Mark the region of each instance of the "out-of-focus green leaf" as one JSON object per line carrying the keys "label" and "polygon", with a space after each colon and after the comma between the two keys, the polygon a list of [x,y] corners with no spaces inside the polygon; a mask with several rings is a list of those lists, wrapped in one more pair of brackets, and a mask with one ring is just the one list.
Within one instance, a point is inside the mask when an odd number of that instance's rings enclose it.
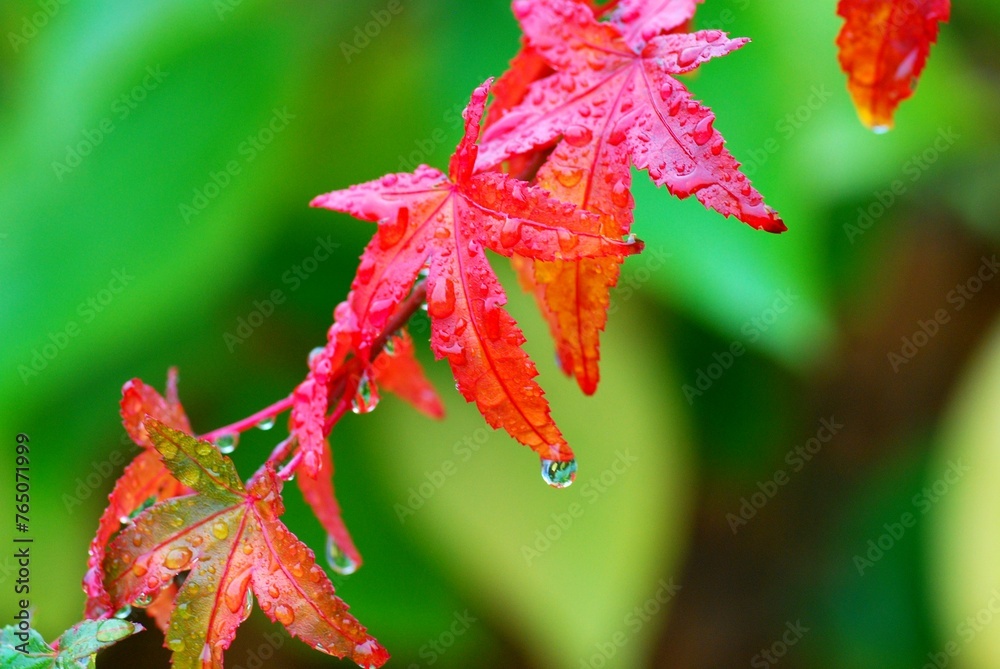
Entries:
{"label": "out-of-focus green leaf", "polygon": [[[611,643],[617,666],[636,666],[646,654],[655,629],[665,624],[664,602],[668,601],[680,552],[690,483],[683,422],[676,403],[679,388],[649,360],[659,334],[639,325],[634,303],[617,316],[631,327],[610,327],[605,350],[621,352],[606,359],[601,387],[594,399],[581,398],[570,381],[543,373],[542,383],[552,401],[556,420],[577,452],[581,469],[573,487],[559,491],[548,488],[541,479],[537,456],[491,429],[455,394],[444,393],[450,412],[444,423],[430,423],[418,433],[402,434],[395,430],[397,405],[384,407],[379,426],[379,446],[366,449],[383,479],[389,481],[397,517],[434,559],[444,565],[476,608],[511,626],[539,666],[574,668]],[[546,349],[545,328],[533,310],[517,315],[532,348]],[[619,632],[624,645],[611,640]]]}
{"label": "out-of-focus green leaf", "polygon": [[938,626],[941,650],[947,652],[948,643],[959,651],[952,666],[962,669],[989,669],[1000,665],[1000,636],[996,631],[1000,609],[1000,485],[1000,365],[1000,330],[998,326],[970,367],[968,375],[956,394],[942,435],[938,469],[957,472],[931,486],[930,493],[935,505],[928,545],[931,589],[937,600]]}

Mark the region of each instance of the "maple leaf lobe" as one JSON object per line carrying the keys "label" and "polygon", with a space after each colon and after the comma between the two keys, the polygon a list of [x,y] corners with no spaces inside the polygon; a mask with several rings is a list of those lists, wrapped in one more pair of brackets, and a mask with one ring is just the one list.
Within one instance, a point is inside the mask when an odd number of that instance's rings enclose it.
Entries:
{"label": "maple leaf lobe", "polygon": [[860,118],[866,126],[878,132],[885,132],[893,126],[895,112],[900,103],[912,95],[929,56],[931,46],[937,39],[940,22],[950,19],[950,0],[839,0],[837,14],[846,20],[837,38],[838,56],[842,69],[848,76],[848,87]]}

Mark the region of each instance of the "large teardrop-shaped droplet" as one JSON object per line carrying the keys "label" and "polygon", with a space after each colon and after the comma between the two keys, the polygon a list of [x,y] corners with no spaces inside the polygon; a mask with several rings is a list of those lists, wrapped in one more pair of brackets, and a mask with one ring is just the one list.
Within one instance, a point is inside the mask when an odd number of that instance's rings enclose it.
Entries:
{"label": "large teardrop-shaped droplet", "polygon": [[250,588],[247,588],[245,596],[243,608],[241,614],[241,619],[245,621],[250,615],[253,609],[254,599],[253,594]]}
{"label": "large teardrop-shaped droplet", "polygon": [[380,398],[377,388],[366,373],[361,377],[354,397],[352,400],[352,411],[356,414],[366,414],[372,412],[378,405]]}
{"label": "large teardrop-shaped droplet", "polygon": [[354,573],[358,568],[358,564],[348,555],[341,549],[332,536],[327,537],[326,555],[328,563],[332,570],[339,574],[346,576]]}
{"label": "large teardrop-shaped droplet", "polygon": [[543,480],[549,485],[555,488],[565,488],[570,486],[575,479],[577,470],[577,463],[575,459],[565,461],[561,461],[542,459],[541,464],[541,472]]}

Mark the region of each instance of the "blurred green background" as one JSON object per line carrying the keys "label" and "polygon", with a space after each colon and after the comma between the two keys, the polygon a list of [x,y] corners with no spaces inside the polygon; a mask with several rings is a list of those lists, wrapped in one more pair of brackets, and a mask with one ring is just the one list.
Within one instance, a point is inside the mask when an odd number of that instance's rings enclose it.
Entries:
{"label": "blurred green background", "polygon": [[[914,98],[902,105],[894,132],[876,137],[858,123],[836,61],[834,1],[705,0],[695,24],[753,38],[744,50],[708,64],[685,82],[714,110],[731,149],[791,230],[771,237],[672,197],[636,174],[636,233],[647,242],[647,254],[628,261],[603,345],[603,386],[589,399],[557,372],[546,328],[502,261],[497,264],[560,424],[581,460],[576,486],[562,492],[543,485],[533,453],[490,431],[453,390],[448,367],[430,362],[424,335],[417,338],[450,414],[434,424],[390,397],[370,416],[347,418],[334,434],[338,493],[366,564],[355,576],[335,579],[338,591],[402,667],[1000,667],[1000,380],[1000,280],[989,280],[1000,229],[1000,6],[993,0],[958,2]],[[80,617],[87,544],[123,459],[134,454],[117,419],[120,386],[135,375],[161,388],[169,365],[181,368],[181,398],[199,432],[229,423],[285,395],[305,373],[307,352],[320,343],[372,227],[306,206],[313,195],[426,162],[443,168],[459,135],[457,116],[473,87],[501,71],[518,46],[518,29],[504,0],[297,1],[213,0],[5,0],[0,6],[0,407],[0,432],[10,455],[18,431],[31,436],[33,464],[33,601],[37,626],[50,639]],[[289,639],[257,611],[227,655],[227,666],[317,667],[341,664]],[[99,666],[168,666],[157,631],[105,653]],[[287,521],[313,548],[322,549],[323,535],[291,485]],[[234,457],[244,474],[253,470],[279,434],[246,434]],[[227,337],[277,289],[284,300],[239,343]],[[8,622],[13,609],[11,560],[0,557],[0,615]],[[0,499],[11,500],[10,475],[0,481]],[[8,547],[12,528],[3,522],[0,539]],[[726,357],[736,342],[748,352]]]}

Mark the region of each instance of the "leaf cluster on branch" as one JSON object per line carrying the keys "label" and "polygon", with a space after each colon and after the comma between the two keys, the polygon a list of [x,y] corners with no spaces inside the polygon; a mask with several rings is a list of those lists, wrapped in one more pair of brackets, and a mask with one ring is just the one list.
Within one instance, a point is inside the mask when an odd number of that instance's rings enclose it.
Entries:
{"label": "leaf cluster on branch", "polygon": [[[430,316],[430,350],[451,366],[458,389],[493,428],[502,429],[539,456],[544,480],[556,488],[570,485],[577,470],[573,452],[553,420],[521,330],[505,307],[507,297],[487,259],[487,250],[509,258],[549,324],[562,370],[590,395],[598,388],[600,345],[613,289],[625,259],[643,249],[633,234],[632,170],[637,167],[679,199],[693,196],[708,208],[770,233],[786,227],[746,177],[715,126],[716,116],[676,78],[748,44],[716,30],[688,30],[699,0],[622,0],[599,5],[583,0],[515,0],[512,8],[523,30],[523,45],[505,74],[476,88],[464,113],[464,133],[445,172],[426,165],[316,197],[312,204],[378,225],[360,260],[348,297],[336,308],[326,343],[309,356],[307,377],[285,399],[233,424],[196,436],[178,398],[176,370],[169,372],[165,397],[137,378],[124,386],[120,413],[129,436],[143,449],[118,480],[93,540],[84,584],[87,620],[112,621],[130,607],[142,607],[164,633],[174,667],[222,668],[224,652],[256,602],[266,615],[317,650],[370,667],[380,667],[390,655],[348,611],[314,554],[282,522],[282,485],[296,475],[301,492],[328,534],[327,562],[342,575],[355,571],[363,561],[342,519],[334,488],[330,433],[345,414],[371,412],[383,391],[396,393],[430,416],[440,418],[444,407],[420,367],[405,323],[423,306]],[[848,19],[838,43],[861,116],[869,125],[884,126],[922,68],[939,21],[948,17],[948,0],[842,0],[838,11]],[[269,429],[288,410],[288,432],[245,484],[226,455],[242,432],[258,425]],[[86,645],[87,654],[136,630],[128,626],[116,638]],[[63,653],[36,640],[37,652],[54,656]]]}

